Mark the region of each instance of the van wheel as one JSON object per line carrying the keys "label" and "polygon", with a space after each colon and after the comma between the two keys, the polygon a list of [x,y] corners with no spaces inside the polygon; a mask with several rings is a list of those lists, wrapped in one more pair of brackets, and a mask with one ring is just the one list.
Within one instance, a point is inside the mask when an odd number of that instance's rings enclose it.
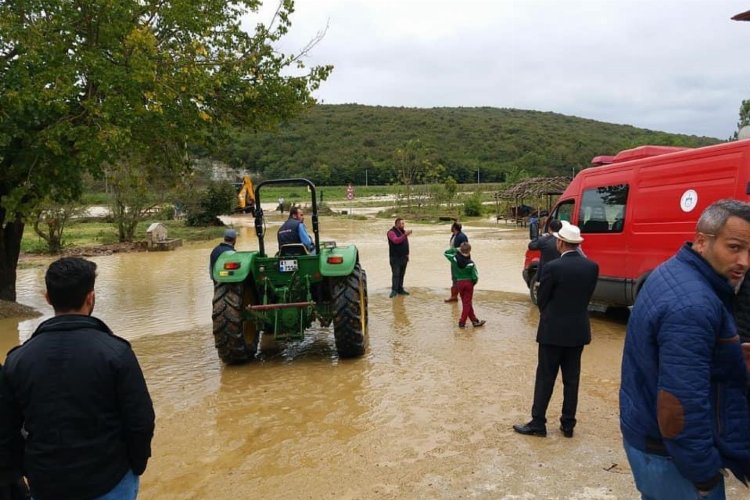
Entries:
{"label": "van wheel", "polygon": [[531,301],[534,305],[538,305],[537,299],[539,284],[537,280],[537,272],[535,272],[530,276],[529,287],[529,293]]}

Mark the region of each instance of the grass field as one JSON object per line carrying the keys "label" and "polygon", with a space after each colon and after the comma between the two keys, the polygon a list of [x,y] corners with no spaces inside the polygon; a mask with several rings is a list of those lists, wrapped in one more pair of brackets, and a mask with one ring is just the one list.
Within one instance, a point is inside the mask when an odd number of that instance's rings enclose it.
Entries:
{"label": "grass field", "polygon": [[[66,227],[63,236],[63,247],[71,247],[89,246],[118,243],[117,229],[114,224],[100,220],[88,220],[84,222],[73,222]],[[183,221],[168,221],[158,220],[167,227],[170,238],[177,238],[191,241],[222,238],[224,226],[194,227],[186,226]],[[25,253],[47,253],[47,243],[35,233],[31,227],[27,225],[21,245],[21,251]],[[137,226],[135,234],[135,240],[145,240],[146,232],[151,223],[157,221],[150,220],[141,222]]]}

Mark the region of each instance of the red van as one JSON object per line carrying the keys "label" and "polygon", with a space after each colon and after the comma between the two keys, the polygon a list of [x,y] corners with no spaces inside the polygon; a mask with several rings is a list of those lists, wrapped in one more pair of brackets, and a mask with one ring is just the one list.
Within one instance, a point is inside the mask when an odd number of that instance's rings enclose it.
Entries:
{"label": "red van", "polygon": [[[698,217],[708,205],[724,197],[750,201],[750,138],[701,148],[684,148],[657,146],[645,146],[623,151],[613,157],[598,157],[593,160],[604,165],[584,169],[572,180],[553,209],[548,220],[555,218],[568,221],[579,226],[584,237],[582,248],[587,256],[600,265],[599,281],[591,302],[607,306],[630,306],[647,275],[659,264],[673,255],[684,242],[692,239]],[[527,285],[534,283],[539,251],[526,251],[523,275]],[[534,289],[530,288],[533,301],[535,297]]]}

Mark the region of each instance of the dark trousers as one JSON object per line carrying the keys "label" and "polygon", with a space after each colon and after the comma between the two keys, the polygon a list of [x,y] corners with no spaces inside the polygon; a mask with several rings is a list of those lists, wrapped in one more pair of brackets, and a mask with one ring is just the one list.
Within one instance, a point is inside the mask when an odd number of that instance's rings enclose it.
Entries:
{"label": "dark trousers", "polygon": [[400,292],[404,291],[403,285],[405,273],[408,261],[408,257],[390,257],[390,264],[392,271],[392,292]]}
{"label": "dark trousers", "polygon": [[536,425],[542,426],[546,424],[546,413],[550,399],[552,395],[558,370],[562,371],[563,391],[563,397],[562,414],[560,420],[562,425],[567,428],[573,428],[576,423],[575,417],[577,408],[580,373],[580,364],[583,346],[566,347],[543,344],[538,345],[538,363],[537,367],[532,412],[532,422]]}

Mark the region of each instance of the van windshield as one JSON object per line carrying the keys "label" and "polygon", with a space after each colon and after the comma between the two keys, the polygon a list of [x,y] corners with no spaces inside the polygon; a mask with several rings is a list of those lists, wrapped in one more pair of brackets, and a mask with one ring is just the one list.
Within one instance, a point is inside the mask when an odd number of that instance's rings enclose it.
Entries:
{"label": "van windshield", "polygon": [[[568,222],[573,223],[574,200],[567,200],[559,203],[547,220],[547,223],[553,219],[557,219]],[[545,225],[545,231],[547,230],[546,223]]]}

